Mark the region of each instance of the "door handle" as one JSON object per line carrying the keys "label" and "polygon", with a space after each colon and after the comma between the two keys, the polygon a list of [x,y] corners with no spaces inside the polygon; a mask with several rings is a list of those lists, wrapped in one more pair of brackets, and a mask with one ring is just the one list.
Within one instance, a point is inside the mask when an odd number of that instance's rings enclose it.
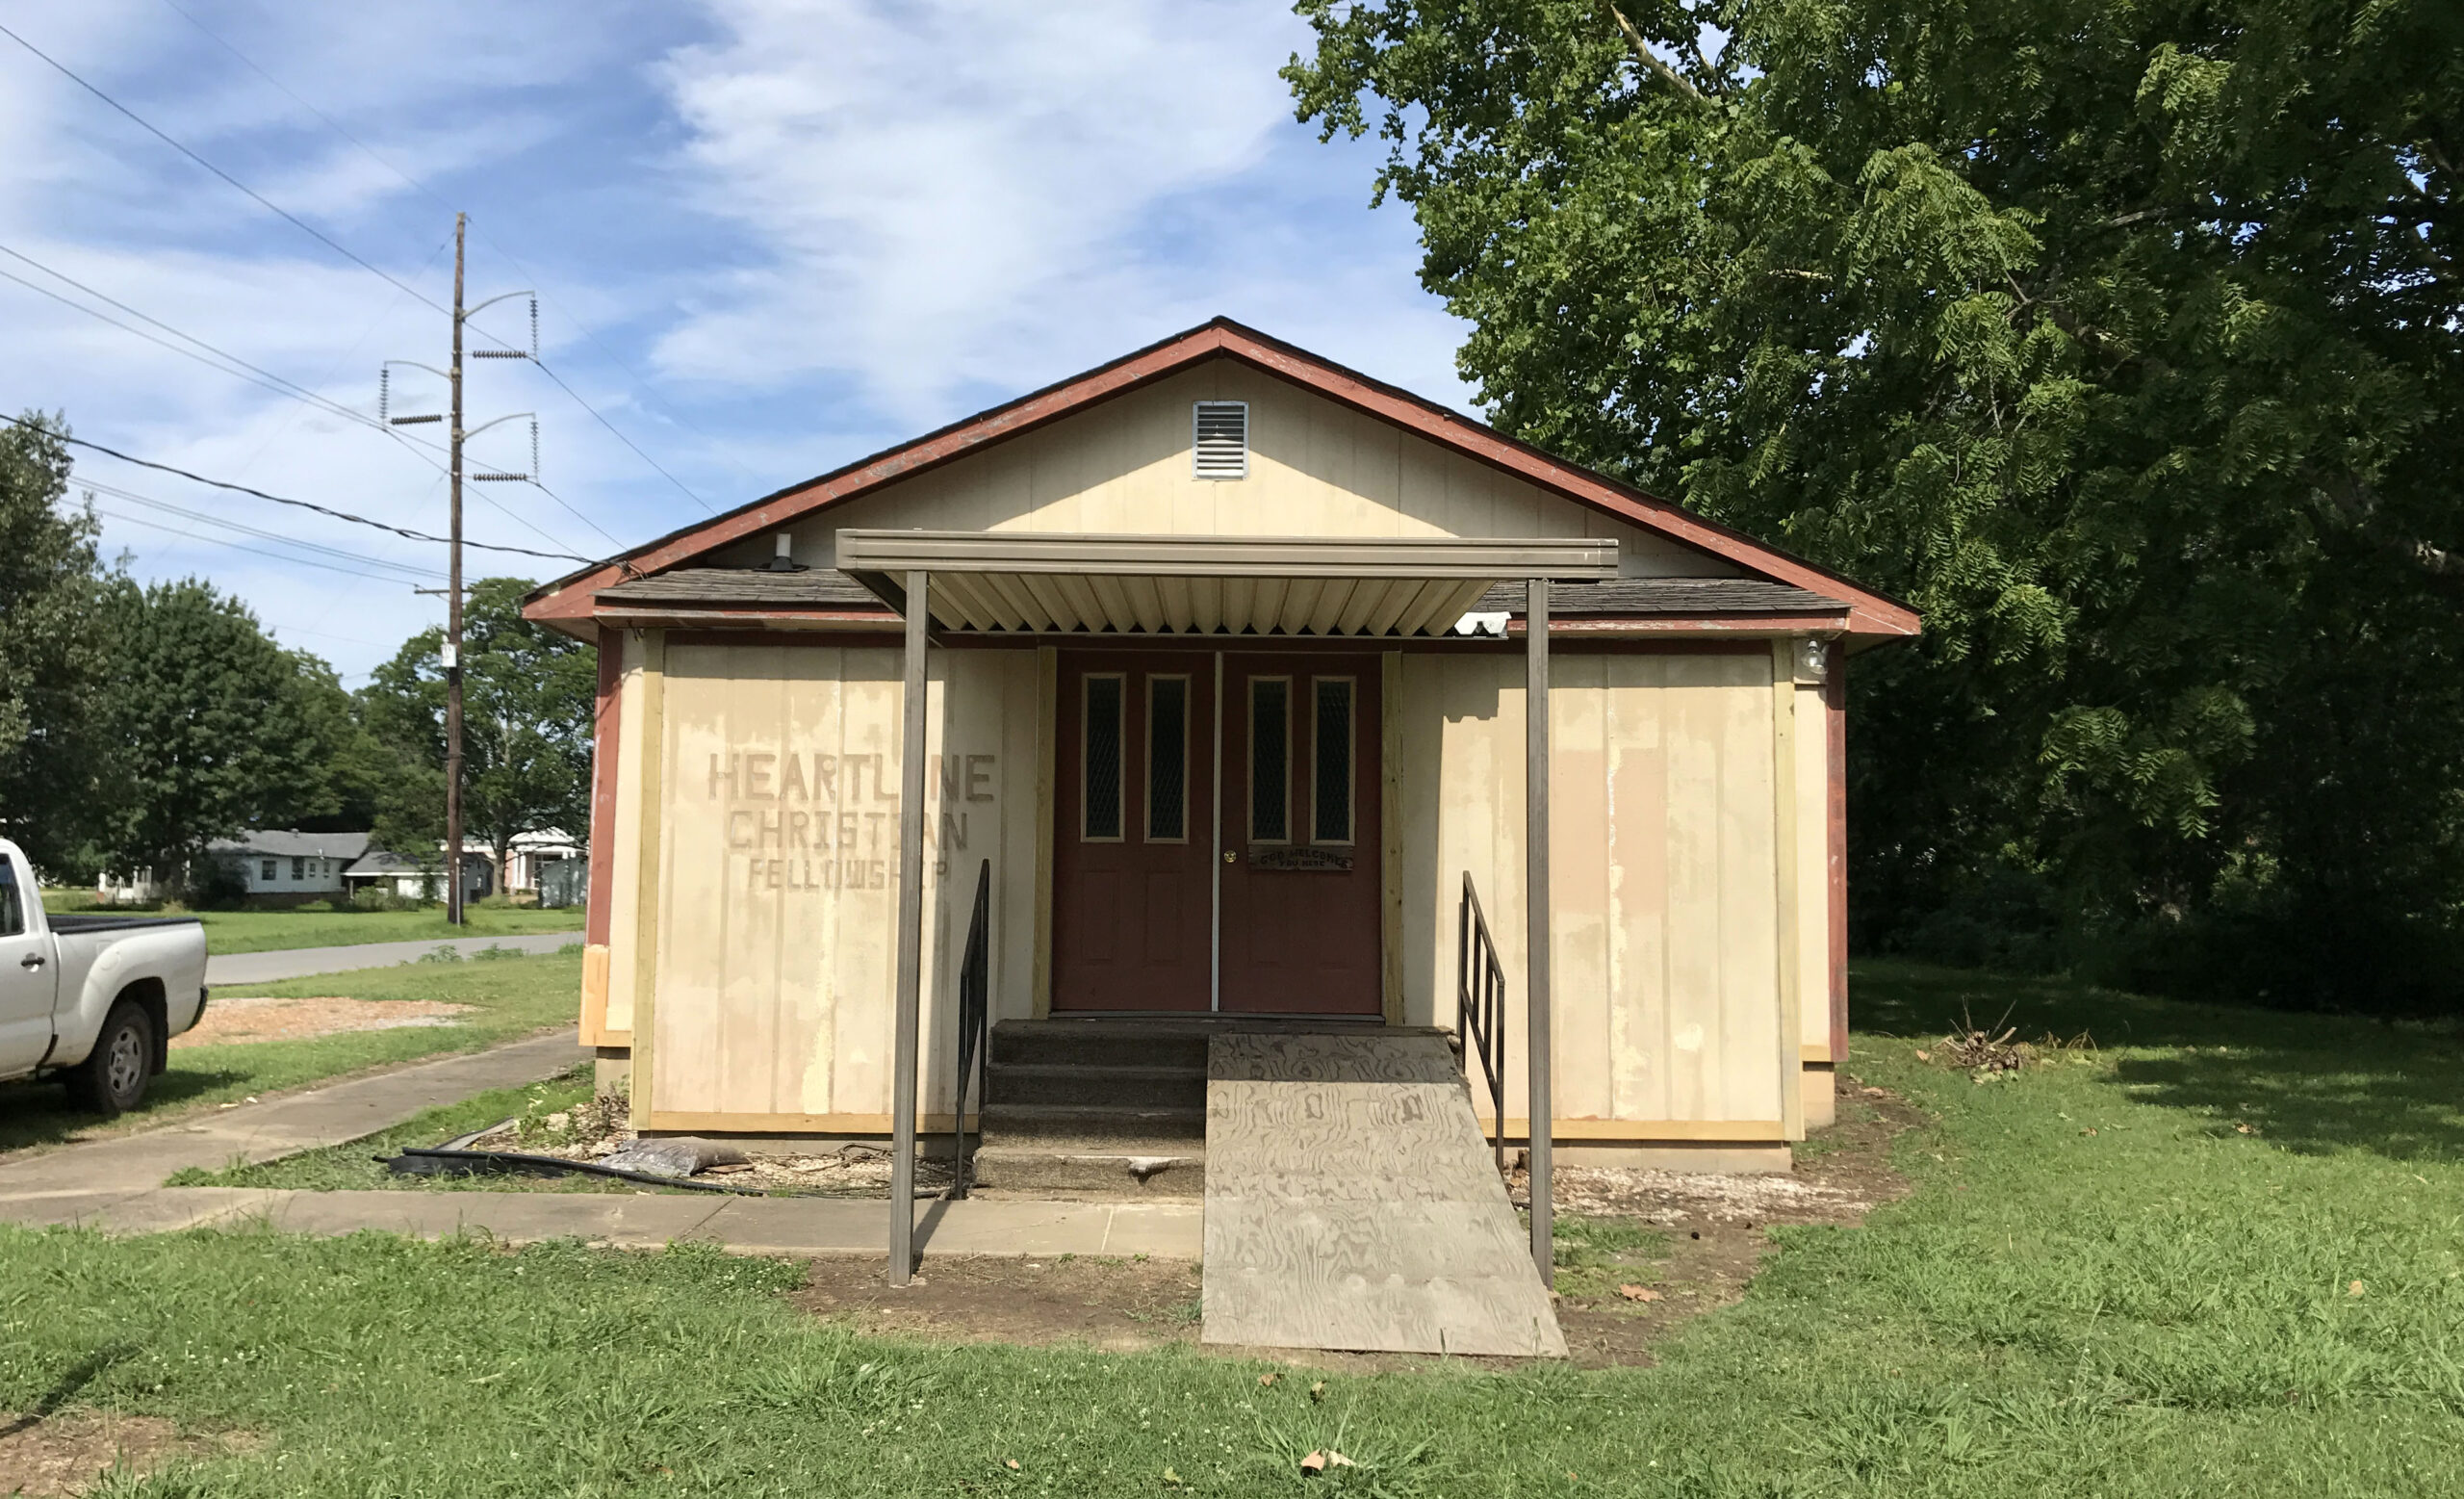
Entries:
{"label": "door handle", "polygon": [[46,961],[43,956],[38,953],[29,952],[22,957],[20,961],[21,968],[32,969],[40,968]]}
{"label": "door handle", "polygon": [[1226,851],[1223,855],[1223,862],[1227,865],[1237,864],[1238,856],[1237,851]]}

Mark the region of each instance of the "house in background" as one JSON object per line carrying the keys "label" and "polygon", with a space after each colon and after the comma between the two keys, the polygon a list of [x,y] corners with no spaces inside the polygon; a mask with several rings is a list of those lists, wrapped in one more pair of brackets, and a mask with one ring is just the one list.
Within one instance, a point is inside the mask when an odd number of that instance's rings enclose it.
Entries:
{"label": "house in background", "polygon": [[542,905],[571,905],[579,903],[586,865],[586,846],[560,829],[544,829],[515,836],[509,849],[501,887],[510,892],[537,892]]}
{"label": "house in background", "polygon": [[[271,905],[295,904],[346,898],[345,869],[366,854],[372,837],[368,832],[306,833],[295,830],[257,830],[234,839],[214,840],[207,845],[206,858],[225,863],[239,874],[250,903]],[[150,904],[167,895],[155,870],[148,868],[126,874],[104,873],[96,884],[97,902],[109,905]]]}
{"label": "house in background", "polygon": [[[444,892],[444,859],[441,845],[424,866],[418,860],[387,849],[372,847],[341,873],[352,895],[363,890],[377,889],[409,900],[441,899]],[[462,861],[464,880],[463,891],[465,901],[484,898],[494,892],[494,863],[487,850],[466,848]]]}

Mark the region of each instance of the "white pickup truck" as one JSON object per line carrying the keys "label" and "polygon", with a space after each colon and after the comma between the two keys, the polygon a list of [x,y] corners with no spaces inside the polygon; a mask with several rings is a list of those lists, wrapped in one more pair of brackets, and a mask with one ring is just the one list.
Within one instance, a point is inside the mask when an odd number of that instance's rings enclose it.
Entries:
{"label": "white pickup truck", "polygon": [[108,1115],[135,1107],[165,1065],[168,1038],[192,1028],[204,1014],[207,950],[202,926],[194,917],[46,914],[31,867],[16,845],[0,839],[0,1078],[61,1074],[76,1102]]}

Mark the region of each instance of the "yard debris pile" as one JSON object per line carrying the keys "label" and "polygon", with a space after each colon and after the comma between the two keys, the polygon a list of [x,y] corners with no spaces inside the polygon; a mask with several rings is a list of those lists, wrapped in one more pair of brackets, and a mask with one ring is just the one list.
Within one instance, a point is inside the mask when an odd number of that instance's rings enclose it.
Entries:
{"label": "yard debris pile", "polygon": [[[1695,1221],[1752,1225],[1768,1222],[1835,1222],[1860,1216],[1874,1203],[1839,1186],[1784,1174],[1736,1175],[1560,1165],[1553,1170],[1553,1197],[1557,1213],[1579,1216],[1631,1218],[1666,1228]],[[1529,1207],[1527,1167],[1519,1162],[1506,1176],[1509,1196],[1517,1207]]]}
{"label": "yard debris pile", "polygon": [[366,1000],[341,996],[285,997],[215,995],[197,1025],[168,1042],[173,1049],[201,1046],[306,1039],[332,1034],[395,1028],[452,1025],[471,1005],[424,1000]]}
{"label": "yard debris pile", "polygon": [[1960,1024],[1942,1039],[1935,1050],[1918,1049],[1914,1054],[1918,1061],[1940,1061],[1949,1066],[1969,1072],[1976,1082],[1989,1082],[2044,1061],[2049,1053],[2094,1050],[2093,1037],[2085,1032],[2066,1040],[2049,1031],[2038,1043],[2016,1041],[2017,1027],[2008,1024],[2008,1012],[1990,1026],[1979,1026],[1964,1012]]}
{"label": "yard debris pile", "polygon": [[[629,1124],[629,1101],[621,1094],[604,1094],[574,1108],[515,1118],[447,1144],[451,1150],[503,1152],[578,1162],[673,1179],[723,1185],[734,1190],[787,1195],[886,1199],[890,1186],[891,1159],[887,1147],[865,1142],[852,1142],[788,1153],[750,1153],[728,1144],[692,1137],[637,1136]],[[950,1163],[918,1153],[916,1178],[918,1193],[937,1193],[951,1184]]]}
{"label": "yard debris pile", "polygon": [[2016,1027],[2004,1027],[1996,1031],[1964,1026],[1943,1038],[1938,1050],[1949,1064],[1981,1075],[2019,1071],[2034,1059],[2035,1048],[2028,1043],[2015,1041]]}

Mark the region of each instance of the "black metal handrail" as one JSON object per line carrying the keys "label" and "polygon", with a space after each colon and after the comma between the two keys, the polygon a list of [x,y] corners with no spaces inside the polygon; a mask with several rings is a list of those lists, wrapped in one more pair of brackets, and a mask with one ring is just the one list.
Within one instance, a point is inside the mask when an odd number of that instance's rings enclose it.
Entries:
{"label": "black metal handrail", "polygon": [[983,1068],[988,1047],[988,940],[989,859],[981,864],[958,984],[959,1021],[957,1081],[954,1100],[952,1182],[948,1197],[964,1198],[971,1183],[971,1157],[965,1148],[967,1104],[971,1081],[981,1100]]}
{"label": "black metal handrail", "polygon": [[1466,1060],[1477,1056],[1496,1117],[1496,1159],[1502,1173],[1503,1168],[1504,1112],[1504,972],[1468,869],[1463,876],[1458,930],[1458,1012],[1464,1036]]}

